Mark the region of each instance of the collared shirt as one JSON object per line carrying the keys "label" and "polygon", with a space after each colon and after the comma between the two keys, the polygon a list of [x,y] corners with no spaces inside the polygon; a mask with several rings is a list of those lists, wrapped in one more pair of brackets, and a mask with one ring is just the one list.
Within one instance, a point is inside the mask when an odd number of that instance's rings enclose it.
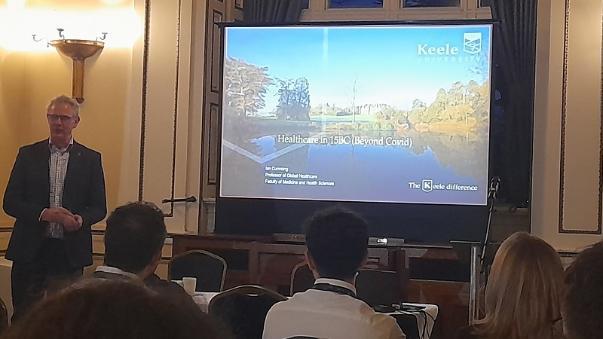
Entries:
{"label": "collared shirt", "polygon": [[[310,289],[304,292],[297,293],[288,300],[275,304],[269,311],[266,317],[263,336],[264,339],[278,339],[296,336],[308,336],[320,338],[339,339],[399,339],[405,337],[394,318],[386,314],[376,313],[367,303],[348,295],[333,292],[314,289]],[[320,278],[315,281],[315,284],[328,284],[344,288],[356,292],[355,287],[351,284],[340,280]]]}
{"label": "collared shirt", "polygon": [[[69,150],[73,144],[73,138],[71,138],[68,146],[64,148],[59,148],[52,144],[49,138],[50,157],[49,162],[50,193],[49,206],[50,208],[62,207],[62,202],[64,183],[66,173],[69,160]],[[46,233],[47,237],[61,239],[64,237],[64,228],[62,224],[51,222],[48,226]]]}
{"label": "collared shirt", "polygon": [[95,272],[99,272],[117,275],[123,276],[130,279],[136,280],[140,280],[139,276],[133,273],[121,270],[121,269],[114,267],[101,265],[101,266],[96,267]]}

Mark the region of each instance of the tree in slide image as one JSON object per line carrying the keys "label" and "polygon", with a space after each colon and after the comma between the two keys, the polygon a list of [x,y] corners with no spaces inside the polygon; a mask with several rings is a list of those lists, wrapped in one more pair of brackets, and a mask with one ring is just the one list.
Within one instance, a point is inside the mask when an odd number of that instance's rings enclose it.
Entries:
{"label": "tree in slide image", "polygon": [[309,84],[307,79],[302,77],[294,80],[290,79],[285,80],[277,79],[279,86],[278,93],[279,97],[276,114],[278,119],[283,120],[309,121],[310,105]]}
{"label": "tree in slide image", "polygon": [[255,116],[258,111],[265,107],[265,96],[268,86],[272,84],[272,80],[268,75],[268,67],[259,67],[234,58],[226,58],[224,68],[224,95],[225,99],[224,114],[243,118]]}

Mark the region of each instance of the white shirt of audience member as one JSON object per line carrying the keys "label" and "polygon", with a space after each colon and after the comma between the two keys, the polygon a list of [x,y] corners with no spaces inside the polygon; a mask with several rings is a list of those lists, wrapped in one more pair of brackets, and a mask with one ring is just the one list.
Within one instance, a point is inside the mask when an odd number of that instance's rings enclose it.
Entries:
{"label": "white shirt of audience member", "polygon": [[[395,319],[388,315],[375,312],[371,307],[364,302],[351,296],[323,290],[310,289],[304,292],[297,293],[288,300],[275,304],[269,311],[266,318],[263,335],[263,339],[279,339],[297,336],[304,336],[333,339],[396,339],[405,338]],[[355,287],[348,282],[332,279],[319,278],[314,283],[319,284],[323,283],[342,287],[356,292]]]}

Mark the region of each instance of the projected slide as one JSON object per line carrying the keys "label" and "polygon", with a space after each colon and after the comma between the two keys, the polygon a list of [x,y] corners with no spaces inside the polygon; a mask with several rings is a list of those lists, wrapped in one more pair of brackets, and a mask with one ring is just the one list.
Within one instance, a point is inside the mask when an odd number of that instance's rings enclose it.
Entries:
{"label": "projected slide", "polygon": [[350,26],[226,27],[223,78],[222,144],[220,171],[220,197],[262,198],[479,205],[485,204],[487,191],[490,88],[491,25]]}

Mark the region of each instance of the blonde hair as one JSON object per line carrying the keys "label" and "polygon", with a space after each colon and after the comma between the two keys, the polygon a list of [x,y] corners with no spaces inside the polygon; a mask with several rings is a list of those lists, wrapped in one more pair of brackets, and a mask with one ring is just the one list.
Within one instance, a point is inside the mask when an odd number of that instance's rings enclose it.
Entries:
{"label": "blonde hair", "polygon": [[504,241],[497,252],[490,273],[485,298],[486,315],[484,319],[480,320],[475,327],[475,333],[485,338],[526,339],[544,339],[561,337],[560,322],[561,317],[560,306],[563,292],[563,279],[564,273],[560,258],[554,249],[544,241],[527,233],[522,232],[514,234]]}
{"label": "blonde hair", "polygon": [[61,95],[56,97],[51,100],[47,107],[47,112],[54,106],[60,104],[68,106],[72,108],[74,112],[74,117],[79,117],[79,104],[76,100],[65,95]]}

